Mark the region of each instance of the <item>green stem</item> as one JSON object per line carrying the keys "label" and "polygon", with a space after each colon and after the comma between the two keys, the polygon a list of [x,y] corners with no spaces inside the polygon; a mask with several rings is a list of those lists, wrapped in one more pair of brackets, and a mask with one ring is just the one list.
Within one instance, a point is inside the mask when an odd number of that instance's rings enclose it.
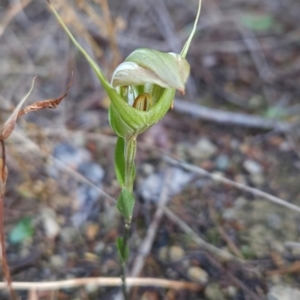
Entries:
{"label": "green stem", "polygon": [[[134,163],[136,152],[136,136],[134,136],[125,139],[124,155],[125,161],[125,180],[124,185],[127,190],[131,192],[133,191],[133,186],[135,175],[135,167]],[[124,225],[123,241],[121,249],[121,257],[126,257],[127,245],[130,234],[131,220],[131,216],[130,219],[124,219],[125,224]],[[122,259],[121,266],[122,289],[124,298],[125,300],[129,300],[128,296],[126,284],[126,263],[125,259]]]}
{"label": "green stem", "polygon": [[136,152],[136,136],[131,136],[133,137],[127,138],[125,140],[125,147],[124,151],[125,161],[125,184],[124,182],[125,187],[128,191],[132,192],[133,188],[133,184],[135,175],[134,172],[134,167],[135,169],[134,163]]}
{"label": "green stem", "polygon": [[[128,240],[130,235],[130,230],[131,222],[129,222],[125,221],[123,237],[123,245],[122,243],[121,253],[122,257],[124,257],[126,256],[126,252]],[[129,298],[127,291],[126,278],[126,262],[123,258],[121,261],[121,271],[122,287],[123,295],[125,300],[128,300]]]}

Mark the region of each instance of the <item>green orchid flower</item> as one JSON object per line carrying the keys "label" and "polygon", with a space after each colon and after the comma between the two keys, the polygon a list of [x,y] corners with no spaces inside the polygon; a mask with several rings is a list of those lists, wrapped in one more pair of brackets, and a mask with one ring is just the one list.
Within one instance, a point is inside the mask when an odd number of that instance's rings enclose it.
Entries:
{"label": "green orchid flower", "polygon": [[[185,58],[193,36],[194,35],[200,12],[200,4],[198,11],[193,30],[181,53],[180,54],[170,53],[165,53],[158,51],[144,48],[136,50],[129,55],[124,62],[119,65],[114,72],[112,78],[111,83],[107,80],[101,69],[76,40],[56,11],[53,6],[49,3],[51,9],[61,25],[72,41],[75,45],[85,57],[94,70],[102,85],[111,100],[111,104],[109,109],[110,123],[114,131],[119,137],[126,138],[138,135],[157,122],[166,114],[172,104],[176,89],[183,93],[185,90],[185,84],[189,76],[190,68],[188,63]],[[135,100],[144,98],[143,102],[137,101],[138,105],[133,105]],[[142,103],[146,104],[141,106]]]}
{"label": "green orchid flower", "polygon": [[185,58],[191,42],[196,30],[196,26],[199,18],[201,6],[201,0],[199,0],[199,4],[197,14],[192,31],[180,54],[172,53],[165,53],[151,49],[143,48],[134,51],[117,67],[112,76],[111,82],[108,81],[101,69],[76,40],[56,11],[49,1],[47,0],[52,11],[63,28],[69,37],[86,59],[95,72],[111,101],[109,109],[109,121],[112,128],[118,137],[116,145],[115,156],[115,170],[118,181],[121,187],[121,192],[117,201],[117,207],[124,218],[125,224],[123,237],[117,238],[117,247],[121,261],[122,285],[124,297],[128,299],[126,295],[125,271],[126,267],[126,262],[129,252],[127,244],[135,201],[133,193],[133,184],[135,176],[135,167],[134,162],[136,151],[136,140],[138,135],[159,121],[168,111],[172,107],[176,89],[183,93],[185,92],[185,85],[190,72],[190,66]]}
{"label": "green orchid flower", "polygon": [[[190,70],[190,66],[185,58],[195,32],[200,13],[201,5],[201,0],[199,0],[198,10],[192,31],[180,54],[172,53],[165,53],[151,49],[143,48],[134,51],[117,67],[112,76],[111,82],[109,82],[98,65],[76,40],[50,2],[47,0],[52,11],[67,34],[74,44],[87,60],[95,72],[111,101],[109,109],[109,119],[111,127],[118,136],[115,155],[115,168],[118,181],[123,190],[127,190],[127,197],[122,197],[128,199],[128,192],[132,193],[133,182],[135,175],[134,161],[136,150],[136,139],[138,135],[159,121],[168,111],[173,103],[176,89],[183,93],[185,92],[185,85],[189,75]],[[125,219],[131,220],[132,212],[134,204],[128,206],[121,205],[122,201],[118,201],[118,207]]]}

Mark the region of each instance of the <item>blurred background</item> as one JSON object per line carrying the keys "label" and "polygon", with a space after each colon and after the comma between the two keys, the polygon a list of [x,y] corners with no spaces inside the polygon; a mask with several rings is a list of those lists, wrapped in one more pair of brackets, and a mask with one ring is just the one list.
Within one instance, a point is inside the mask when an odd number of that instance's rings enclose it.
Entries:
{"label": "blurred background", "polygon": [[[222,175],[234,181],[266,192],[300,206],[299,170],[300,166],[299,122],[300,100],[300,2],[295,0],[226,0],[203,1],[199,24],[187,58],[192,68],[185,95],[176,95],[175,105],[165,118],[140,137],[137,156],[136,207],[130,242],[131,251],[128,273],[135,276],[163,278],[197,284],[181,289],[154,287],[136,287],[131,290],[132,299],[234,299],[300,299],[300,264],[300,213],[266,200],[258,193],[238,189],[231,184],[216,183],[209,174]],[[7,239],[7,255],[14,281],[46,281],[84,277],[118,277],[120,272],[115,242],[122,229],[122,220],[115,206],[119,190],[113,167],[115,136],[109,126],[107,114],[109,100],[92,70],[70,41],[48,8],[46,1],[30,0],[0,0],[0,124],[4,123],[14,108],[28,91],[33,77],[38,76],[32,93],[26,103],[59,97],[64,93],[73,73],[73,84],[68,95],[57,109],[32,113],[20,118],[15,132],[7,141],[7,164],[9,172],[5,202],[5,232]],[[198,6],[197,0],[141,0],[97,0],[53,1],[51,1],[79,42],[99,64],[109,80],[115,68],[136,48],[147,47],[162,51],[179,53],[191,31]],[[23,299],[115,299],[120,289],[87,285],[82,287],[38,292],[29,289],[18,292]],[[196,166],[210,173],[204,177],[190,168]],[[146,243],[150,245],[142,256],[140,247]],[[168,208],[159,213],[159,202]],[[224,251],[233,255],[224,262]],[[4,292],[0,298],[7,299]]]}

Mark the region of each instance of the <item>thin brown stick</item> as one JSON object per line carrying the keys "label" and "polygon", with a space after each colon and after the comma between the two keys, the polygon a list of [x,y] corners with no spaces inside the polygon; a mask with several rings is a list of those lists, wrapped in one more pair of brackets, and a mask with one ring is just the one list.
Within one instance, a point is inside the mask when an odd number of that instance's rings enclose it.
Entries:
{"label": "thin brown stick", "polygon": [[212,179],[214,181],[223,183],[245,191],[257,196],[263,198],[272,202],[290,209],[297,212],[300,212],[300,207],[294,204],[287,202],[287,201],[255,188],[250,187],[241,183],[239,183],[219,175],[211,173],[197,166],[180,161],[165,155],[164,160],[173,165],[177,165],[186,170]]}
{"label": "thin brown stick", "polygon": [[212,220],[215,224],[217,230],[223,239],[226,243],[228,247],[235,256],[241,259],[245,259],[244,258],[241,252],[223,228],[219,223],[214,205],[213,201],[209,201],[209,215]]}
{"label": "thin brown stick", "polygon": [[213,245],[208,243],[198,236],[198,234],[193,231],[191,227],[190,227],[175,214],[168,208],[166,207],[162,207],[166,216],[167,217],[174,223],[178,225],[182,231],[192,238],[195,243],[199,246],[213,254],[223,261],[233,261],[244,262],[243,260],[239,258],[224,250],[218,248]]}
{"label": "thin brown stick", "polygon": [[[64,288],[74,288],[86,285],[87,284],[94,284],[98,286],[104,287],[113,286],[122,286],[121,278],[117,277],[101,277],[99,278],[81,278],[64,280],[60,281],[46,282],[12,282],[12,287],[16,290],[29,290],[33,289],[38,290],[54,290]],[[200,290],[202,287],[198,284],[189,282],[169,280],[164,279],[152,278],[134,278],[130,277],[126,279],[129,286],[155,286],[163,288],[170,288],[176,290],[186,289],[196,291]],[[4,289],[6,286],[6,284],[0,281],[0,289]]]}
{"label": "thin brown stick", "polygon": [[294,125],[287,122],[272,120],[265,118],[259,116],[241,113],[238,113],[210,108],[206,106],[196,104],[177,99],[175,99],[174,110],[182,113],[186,113],[206,121],[215,122],[221,124],[232,125],[236,125],[241,126],[247,128],[254,128],[266,130],[276,130],[280,132],[286,132]]}
{"label": "thin brown stick", "polygon": [[260,297],[250,288],[241,280],[234,276],[233,276],[231,272],[227,270],[226,269],[223,265],[208,253],[206,253],[206,257],[215,268],[219,270],[219,272],[224,274],[233,284],[243,290],[245,295],[247,295],[247,299],[257,300],[261,300],[262,298]]}
{"label": "thin brown stick", "polygon": [[16,300],[18,299],[15,293],[12,288],[12,281],[8,263],[7,261],[5,245],[4,223],[4,201],[6,178],[6,156],[5,145],[4,140],[1,139],[2,160],[1,180],[3,184],[1,188],[0,197],[0,235],[1,253],[1,257],[3,272],[6,282],[7,280],[7,285],[11,299]]}

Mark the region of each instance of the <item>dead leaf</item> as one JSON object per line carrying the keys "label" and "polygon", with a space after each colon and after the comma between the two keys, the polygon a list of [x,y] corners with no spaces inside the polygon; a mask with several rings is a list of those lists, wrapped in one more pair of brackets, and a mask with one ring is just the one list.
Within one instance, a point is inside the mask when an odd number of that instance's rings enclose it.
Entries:
{"label": "dead leaf", "polygon": [[0,134],[0,139],[3,140],[7,139],[11,134],[13,131],[15,127],[16,122],[19,114],[20,109],[31,93],[33,89],[34,85],[35,77],[32,82],[32,83],[31,87],[29,91],[25,96],[20,102],[11,115],[8,119],[3,126],[3,127]]}
{"label": "dead leaf", "polygon": [[49,99],[36,102],[26,107],[19,112],[18,115],[19,116],[26,114],[33,111],[38,111],[44,109],[53,109],[57,107],[60,103],[67,95],[70,88],[72,84],[72,80],[67,87],[66,92],[60,97],[56,99]]}

